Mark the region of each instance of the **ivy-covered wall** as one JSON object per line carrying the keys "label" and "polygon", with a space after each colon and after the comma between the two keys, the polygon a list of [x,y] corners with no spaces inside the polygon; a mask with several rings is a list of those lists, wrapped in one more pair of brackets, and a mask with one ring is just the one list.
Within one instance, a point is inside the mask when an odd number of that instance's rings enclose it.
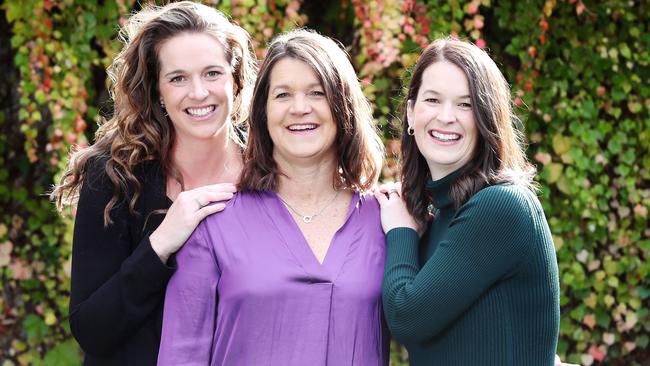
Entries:
{"label": "ivy-covered wall", "polygon": [[[648,223],[650,193],[650,3],[646,0],[447,0],[354,0],[326,1],[274,0],[234,0],[226,1],[203,1],[228,13],[254,36],[259,58],[263,57],[265,44],[275,34],[299,25],[314,28],[343,42],[348,47],[391,153],[399,150],[390,126],[398,117],[403,83],[421,48],[433,37],[452,34],[471,40],[492,54],[512,84],[513,98],[525,123],[530,158],[538,165],[542,202],[554,236],[561,273],[562,297],[561,333],[558,352],[565,360],[586,365],[650,365],[650,229]],[[115,39],[117,28],[128,12],[140,7],[135,0],[102,1],[86,0],[5,0],[0,6],[0,281],[0,359],[3,365],[75,365],[81,362],[81,353],[71,337],[67,321],[72,221],[58,216],[46,194],[63,167],[71,147],[89,143],[99,117],[110,113],[104,70],[119,46]],[[394,345],[393,365],[406,365],[406,352]],[[396,174],[395,158],[389,155],[383,176],[390,179]]]}

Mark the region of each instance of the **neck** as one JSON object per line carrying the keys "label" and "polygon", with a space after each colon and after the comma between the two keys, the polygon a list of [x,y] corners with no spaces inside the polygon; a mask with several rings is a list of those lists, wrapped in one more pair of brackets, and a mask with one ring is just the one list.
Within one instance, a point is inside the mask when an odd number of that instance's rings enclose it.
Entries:
{"label": "neck", "polygon": [[298,161],[292,162],[284,161],[276,157],[276,161],[280,171],[284,174],[279,176],[277,193],[286,199],[292,201],[299,201],[305,204],[317,204],[332,197],[336,191],[333,185],[333,179],[337,164],[335,157],[321,159],[317,162]]}
{"label": "neck", "polygon": [[178,139],[172,154],[174,165],[183,178],[185,191],[205,185],[232,181],[239,176],[238,170],[241,166],[241,156],[239,153],[237,145],[227,137],[227,129],[222,129],[213,139],[197,141],[185,141]]}

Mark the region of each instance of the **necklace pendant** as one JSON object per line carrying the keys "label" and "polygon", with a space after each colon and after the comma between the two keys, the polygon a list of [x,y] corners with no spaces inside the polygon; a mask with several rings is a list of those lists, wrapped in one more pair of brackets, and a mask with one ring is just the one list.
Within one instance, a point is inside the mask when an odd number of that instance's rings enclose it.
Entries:
{"label": "necklace pendant", "polygon": [[313,215],[311,216],[303,216],[302,219],[304,223],[310,223],[312,221]]}

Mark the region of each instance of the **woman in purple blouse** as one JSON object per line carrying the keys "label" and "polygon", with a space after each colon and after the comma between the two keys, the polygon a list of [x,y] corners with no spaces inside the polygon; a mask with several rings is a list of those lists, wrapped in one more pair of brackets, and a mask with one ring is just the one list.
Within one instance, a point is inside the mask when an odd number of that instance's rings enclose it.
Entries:
{"label": "woman in purple blouse", "polygon": [[345,52],[332,40],[309,31],[299,30],[278,37],[272,42],[260,70],[253,95],[248,146],[238,193],[221,213],[210,216],[201,223],[176,257],[178,268],[167,288],[158,365],[387,365],[389,336],[382,320],[381,291],[385,246],[378,205],[373,197],[360,194],[375,182],[379,172],[382,153],[381,142],[375,131],[370,107],[361,90],[355,73]]}

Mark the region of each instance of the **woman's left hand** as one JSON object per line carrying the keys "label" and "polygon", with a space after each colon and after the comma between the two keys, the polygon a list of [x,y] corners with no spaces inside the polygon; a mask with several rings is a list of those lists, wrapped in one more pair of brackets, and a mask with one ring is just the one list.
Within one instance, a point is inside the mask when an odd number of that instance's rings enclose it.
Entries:
{"label": "woman's left hand", "polygon": [[408,211],[405,203],[402,197],[401,184],[397,183],[388,183],[372,190],[381,207],[381,221],[384,232],[387,233],[392,229],[399,227],[404,227],[411,228],[417,231],[418,227],[417,223],[412,217]]}

